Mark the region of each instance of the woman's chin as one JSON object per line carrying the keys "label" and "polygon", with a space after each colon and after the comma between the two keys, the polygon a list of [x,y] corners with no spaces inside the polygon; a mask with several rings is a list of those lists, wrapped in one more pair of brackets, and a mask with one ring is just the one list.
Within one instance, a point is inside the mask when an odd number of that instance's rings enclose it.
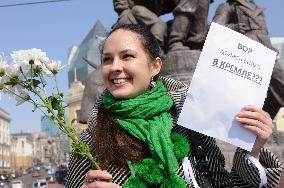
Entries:
{"label": "woman's chin", "polygon": [[112,96],[118,99],[125,99],[130,98],[131,95],[123,92],[114,92],[113,91]]}
{"label": "woman's chin", "polygon": [[120,89],[114,90],[111,91],[112,96],[118,99],[127,99],[132,98],[136,96],[136,93],[132,91],[128,90],[130,89],[125,88],[124,89]]}
{"label": "woman's chin", "polygon": [[132,88],[130,83],[126,82],[118,84],[116,84],[111,83],[111,88],[110,86],[109,90],[113,96],[114,97],[120,99],[124,99],[129,98],[130,95],[131,97],[132,92]]}

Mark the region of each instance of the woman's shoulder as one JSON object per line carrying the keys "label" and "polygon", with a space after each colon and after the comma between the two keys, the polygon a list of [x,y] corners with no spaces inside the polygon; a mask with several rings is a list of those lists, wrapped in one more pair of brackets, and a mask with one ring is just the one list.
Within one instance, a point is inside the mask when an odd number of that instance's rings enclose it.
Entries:
{"label": "woman's shoulder", "polygon": [[173,92],[183,92],[184,90],[186,93],[189,87],[188,85],[178,80],[168,77],[163,76],[159,76],[159,78],[158,79],[162,81],[165,86],[170,93]]}
{"label": "woman's shoulder", "polygon": [[100,110],[103,106],[103,97],[105,90],[96,100],[94,105],[92,109],[87,122],[88,126],[88,128],[87,128],[89,132],[93,132],[94,130],[95,125],[97,120],[98,112],[99,114],[99,108]]}
{"label": "woman's shoulder", "polygon": [[170,113],[173,119],[173,122],[176,123],[178,119],[179,115],[181,111],[185,100],[187,95],[188,90],[189,86],[181,82],[168,77],[164,77],[160,76],[159,79],[160,80],[162,81],[167,90],[169,95],[170,95],[173,100],[174,103],[173,108],[172,108]]}

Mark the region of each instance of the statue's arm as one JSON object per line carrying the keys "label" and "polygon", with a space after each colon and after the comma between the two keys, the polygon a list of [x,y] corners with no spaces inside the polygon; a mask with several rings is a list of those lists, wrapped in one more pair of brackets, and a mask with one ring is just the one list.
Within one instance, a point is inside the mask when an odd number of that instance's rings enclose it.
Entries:
{"label": "statue's arm", "polygon": [[229,3],[221,3],[216,10],[215,14],[212,21],[225,26],[235,30],[238,30],[238,24],[233,22],[231,19],[234,15],[235,13],[234,8],[233,6],[228,4]]}

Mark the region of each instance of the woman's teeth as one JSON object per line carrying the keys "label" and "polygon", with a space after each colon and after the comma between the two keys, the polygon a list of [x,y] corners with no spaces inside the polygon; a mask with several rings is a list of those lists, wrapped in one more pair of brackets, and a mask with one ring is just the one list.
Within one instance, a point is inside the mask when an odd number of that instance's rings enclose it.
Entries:
{"label": "woman's teeth", "polygon": [[126,82],[128,79],[126,78],[123,78],[119,79],[114,79],[111,81],[115,84],[118,84]]}

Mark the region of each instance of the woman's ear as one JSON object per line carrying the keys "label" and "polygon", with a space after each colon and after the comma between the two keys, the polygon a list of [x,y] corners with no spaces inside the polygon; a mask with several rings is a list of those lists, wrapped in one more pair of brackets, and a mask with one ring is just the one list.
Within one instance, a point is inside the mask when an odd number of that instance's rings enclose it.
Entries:
{"label": "woman's ear", "polygon": [[152,72],[153,76],[152,74],[153,77],[160,73],[161,68],[162,66],[162,62],[161,58],[157,57],[152,64]]}

